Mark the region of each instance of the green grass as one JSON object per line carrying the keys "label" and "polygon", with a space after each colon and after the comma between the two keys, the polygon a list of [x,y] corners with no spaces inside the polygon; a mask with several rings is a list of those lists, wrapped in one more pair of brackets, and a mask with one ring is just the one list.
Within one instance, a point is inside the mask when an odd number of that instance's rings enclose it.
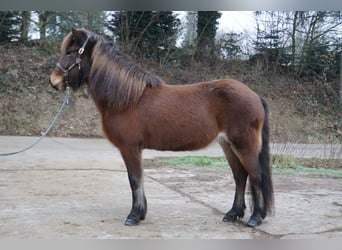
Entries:
{"label": "green grass", "polygon": [[297,165],[293,167],[273,167],[273,173],[278,174],[300,175],[305,176],[312,176],[329,177],[342,178],[342,169],[338,169],[320,168],[313,168],[300,165]]}
{"label": "green grass", "polygon": [[19,126],[21,129],[25,129],[28,125],[30,123],[26,120],[20,120],[19,122]]}
{"label": "green grass", "polygon": [[[296,159],[291,156],[287,155],[272,155],[271,160],[273,174],[278,174],[298,175],[307,176],[312,176],[327,177],[342,178],[342,168],[316,167],[312,167],[311,164],[316,161],[313,159]],[[162,159],[158,160],[158,164],[165,166],[194,167],[192,166],[202,167],[207,169],[220,170],[224,170],[229,169],[226,160],[222,157],[217,157],[219,158],[200,156],[201,157],[193,156],[188,156],[186,157],[178,157],[166,159]],[[329,161],[327,160],[325,165],[329,165]]]}
{"label": "green grass", "polygon": [[273,171],[273,173],[278,174],[302,175],[309,176],[333,177],[342,178],[342,168],[338,169],[327,167],[316,167],[317,163],[321,165],[329,166],[327,165],[336,166],[336,160],[309,159],[297,159],[290,155],[276,154],[278,155],[272,155],[271,159],[271,163]]}
{"label": "green grass", "polygon": [[188,156],[184,157],[178,157],[166,159],[158,160],[159,164],[163,165],[174,166],[196,166],[208,168],[213,169],[227,169],[228,167],[227,163],[225,159],[220,157],[216,158],[212,157],[198,156]]}

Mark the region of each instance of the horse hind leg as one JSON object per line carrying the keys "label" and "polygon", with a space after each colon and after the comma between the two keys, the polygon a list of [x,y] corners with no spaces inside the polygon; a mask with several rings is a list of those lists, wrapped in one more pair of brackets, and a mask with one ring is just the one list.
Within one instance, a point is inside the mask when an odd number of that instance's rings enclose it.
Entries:
{"label": "horse hind leg", "polygon": [[245,202],[245,193],[247,178],[248,174],[241,163],[238,157],[234,152],[229,144],[225,139],[221,138],[219,142],[223,150],[227,160],[232,170],[235,183],[235,195],[233,205],[231,209],[223,216],[223,221],[228,222],[233,222],[240,218],[240,219],[244,217],[244,211],[246,207]]}
{"label": "horse hind leg", "polygon": [[252,214],[249,219],[247,223],[248,227],[253,227],[257,226],[261,224],[266,215],[267,210],[265,196],[263,192],[264,181],[263,178],[264,173],[263,173],[259,163],[259,158],[258,154],[253,154],[252,152],[247,156],[241,158],[242,163],[246,171],[247,171],[250,184],[250,188],[252,201]]}
{"label": "horse hind leg", "polygon": [[263,145],[262,151],[258,155],[246,160],[246,162],[244,165],[249,175],[251,193],[252,197],[253,205],[253,212],[250,218],[247,223],[248,226],[253,227],[260,225],[267,214],[268,213],[272,212],[273,206],[273,187],[271,175],[271,171],[269,161],[268,145]]}
{"label": "horse hind leg", "polygon": [[262,178],[260,173],[254,174],[254,173],[249,175],[250,185],[252,200],[253,211],[247,223],[248,226],[253,227],[260,225],[262,223],[262,219],[264,219],[266,215],[263,196],[262,191]]}
{"label": "horse hind leg", "polygon": [[[262,158],[267,158],[268,152],[265,148],[267,148],[267,143],[262,144],[260,139],[253,140],[241,134],[239,137],[229,136],[234,139],[228,145],[224,146],[225,152],[230,163],[234,174],[234,178],[240,176],[240,182],[243,177],[243,184],[236,181],[236,196],[241,200],[244,193],[241,191],[245,189],[247,175],[249,179],[252,201],[252,214],[247,223],[248,226],[253,227],[260,225],[265,217],[267,212],[272,204],[272,185],[268,160],[263,162]],[[231,220],[235,219],[234,212],[236,209],[235,201],[232,210],[227,213],[225,217]],[[259,138],[258,136],[254,136],[254,138]],[[238,202],[236,204],[243,204]],[[241,205],[240,210],[241,212]]]}
{"label": "horse hind leg", "polygon": [[240,152],[239,156],[241,162],[248,174],[250,183],[250,187],[253,204],[253,211],[251,216],[247,223],[248,226],[253,227],[260,225],[268,213],[272,212],[274,203],[273,191],[272,176],[269,159],[269,134],[268,121],[266,117],[266,121],[263,126],[262,133],[258,136],[254,136],[255,140],[242,140],[244,147],[240,148]]}
{"label": "horse hind leg", "polygon": [[129,182],[130,184],[132,195],[132,207],[130,212],[125,222],[125,225],[128,226],[138,225],[140,221],[145,219],[145,216],[147,212],[147,203],[144,191],[143,182],[143,171],[141,163],[141,150],[125,149],[120,149],[121,153],[125,163],[127,169]]}

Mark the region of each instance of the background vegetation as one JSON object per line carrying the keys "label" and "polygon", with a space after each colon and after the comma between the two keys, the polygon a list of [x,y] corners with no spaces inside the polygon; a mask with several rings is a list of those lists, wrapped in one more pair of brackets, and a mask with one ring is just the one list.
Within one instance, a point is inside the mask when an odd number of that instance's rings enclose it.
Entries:
{"label": "background vegetation", "polygon": [[[342,45],[342,16],[340,11],[262,11],[254,12],[256,37],[252,37],[247,30],[240,33],[229,32],[217,34],[218,23],[222,14],[216,11],[193,11],[181,13],[182,17],[177,12],[133,11],[110,12],[96,11],[67,11],[63,12],[49,11],[0,11],[0,134],[36,135],[42,131],[57,108],[62,97],[49,88],[47,81],[50,72],[59,58],[58,49],[62,38],[70,31],[71,27],[83,27],[103,35],[115,41],[118,47],[143,67],[160,76],[172,84],[185,84],[200,81],[231,77],[244,82],[261,95],[265,96],[271,104],[272,133],[273,141],[325,142],[338,143],[342,142],[342,86],[341,69]],[[100,136],[97,110],[82,96],[87,96],[85,91],[74,96],[79,106],[74,106],[52,134],[63,136]]]}

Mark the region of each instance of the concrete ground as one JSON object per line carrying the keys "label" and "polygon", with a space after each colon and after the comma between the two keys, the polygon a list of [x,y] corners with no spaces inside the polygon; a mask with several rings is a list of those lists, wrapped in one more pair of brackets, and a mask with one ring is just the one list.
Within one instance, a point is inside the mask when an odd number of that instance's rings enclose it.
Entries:
{"label": "concrete ground", "polygon": [[[235,186],[229,169],[227,172],[196,168],[145,167],[145,188],[148,204],[147,218],[138,227],[125,227],[123,223],[131,207],[131,196],[125,167],[118,151],[104,139],[82,139],[46,138],[33,148],[23,153],[12,156],[0,157],[0,239],[103,238],[264,238],[342,238],[342,178],[321,178],[281,175],[274,175],[275,197],[275,216],[267,217],[261,226],[253,229],[245,226],[250,212],[247,208],[245,218],[241,221],[230,224],[222,221],[223,214],[231,207]],[[300,156],[332,157],[342,158],[340,145],[324,147],[315,145],[304,150],[302,146],[290,145],[272,145],[272,152],[288,150],[294,154],[300,150]],[[192,152],[161,152],[150,150],[144,151],[144,159],[185,155],[223,156],[221,151],[215,143],[204,150]],[[33,142],[36,138],[0,136],[0,153],[16,150]],[[246,201],[250,200],[247,193]]]}

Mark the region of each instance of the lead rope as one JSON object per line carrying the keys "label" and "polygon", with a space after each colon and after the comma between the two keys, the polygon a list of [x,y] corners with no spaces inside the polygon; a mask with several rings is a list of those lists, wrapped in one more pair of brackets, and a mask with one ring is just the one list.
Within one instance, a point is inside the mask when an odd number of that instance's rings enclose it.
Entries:
{"label": "lead rope", "polygon": [[58,112],[52,121],[47,129],[35,142],[30,145],[29,146],[17,151],[5,153],[0,153],[0,156],[8,156],[24,152],[33,147],[37,144],[48,134],[55,124],[62,113],[66,105],[69,105],[70,93],[70,89],[68,85],[66,88],[66,94],[64,98],[63,102]]}

